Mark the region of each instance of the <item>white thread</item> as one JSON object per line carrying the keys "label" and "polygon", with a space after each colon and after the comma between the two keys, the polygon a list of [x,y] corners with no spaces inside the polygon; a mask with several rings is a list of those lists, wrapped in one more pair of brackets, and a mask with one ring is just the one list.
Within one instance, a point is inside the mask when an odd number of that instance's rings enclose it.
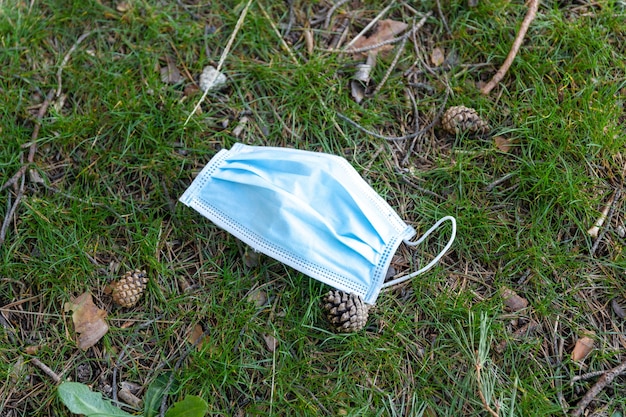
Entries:
{"label": "white thread", "polygon": [[410,274],[385,283],[381,287],[385,288],[402,283],[429,270],[442,258],[451,246],[455,239],[456,233],[456,221],[454,217],[450,216],[445,216],[436,222],[428,231],[423,234],[421,238],[414,242],[404,241],[407,246],[415,247],[421,243],[435,230],[445,221],[448,220],[452,222],[452,231],[450,239],[446,245],[440,253],[424,267]]}

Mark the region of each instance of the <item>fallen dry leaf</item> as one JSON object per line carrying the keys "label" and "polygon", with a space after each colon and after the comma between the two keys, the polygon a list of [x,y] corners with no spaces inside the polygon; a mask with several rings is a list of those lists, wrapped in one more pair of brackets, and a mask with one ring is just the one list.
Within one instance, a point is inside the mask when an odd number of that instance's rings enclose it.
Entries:
{"label": "fallen dry leaf", "polygon": [[512,312],[518,311],[527,307],[529,302],[524,298],[519,296],[512,290],[504,286],[501,290],[501,295],[506,309]]}
{"label": "fallen dry leaf", "polygon": [[116,10],[119,12],[128,12],[126,11],[130,10],[130,4],[126,1],[121,1],[123,2],[119,2],[116,6]]}
{"label": "fallen dry leaf", "polygon": [[265,291],[260,290],[256,290],[248,295],[247,300],[249,302],[253,303],[258,307],[264,307],[268,300],[268,297]]}
{"label": "fallen dry leaf", "polygon": [[438,47],[437,47],[432,50],[431,55],[431,60],[432,64],[436,67],[440,66],[444,63],[445,59],[445,57],[444,53],[442,49]]}
{"label": "fallen dry leaf", "polygon": [[[205,333],[200,324],[196,324],[193,329],[189,337],[189,342],[197,347],[200,351],[204,344],[209,342],[209,337]],[[202,338],[202,340],[199,339]]]}
{"label": "fallen dry leaf", "polygon": [[[353,49],[358,49],[371,47],[385,41],[392,39],[404,31],[405,31],[408,26],[406,23],[387,19],[380,21],[376,27],[374,32],[368,37],[362,36],[355,41],[352,46]],[[372,49],[375,51],[387,51],[393,49],[393,45],[385,45]]]}
{"label": "fallen dry leaf", "polygon": [[271,352],[274,353],[278,346],[278,341],[274,336],[267,334],[263,334],[263,338],[266,344],[267,349]]}
{"label": "fallen dry leaf", "polygon": [[502,136],[496,136],[492,139],[494,139],[494,143],[497,149],[505,153],[509,152],[512,146],[512,142],[508,139]]}
{"label": "fallen dry leaf", "polygon": [[104,320],[107,314],[104,310],[97,308],[93,302],[92,297],[90,293],[84,293],[68,302],[64,304],[64,312],[73,311],[72,317],[76,333],[80,334],[77,341],[80,349],[85,350],[94,345],[108,332],[108,326]]}
{"label": "fallen dry leaf", "polygon": [[573,361],[580,361],[584,360],[593,349],[594,345],[594,340],[587,335],[582,337],[578,339],[572,352],[571,357]]}
{"label": "fallen dry leaf", "polygon": [[160,73],[162,82],[169,84],[176,84],[182,81],[183,79],[180,72],[176,66],[172,58],[166,56],[165,58],[166,62],[166,66],[160,68]]}
{"label": "fallen dry leaf", "polygon": [[611,305],[613,310],[618,317],[622,319],[626,318],[626,313],[623,307],[618,300],[614,298],[613,300],[612,298]]}

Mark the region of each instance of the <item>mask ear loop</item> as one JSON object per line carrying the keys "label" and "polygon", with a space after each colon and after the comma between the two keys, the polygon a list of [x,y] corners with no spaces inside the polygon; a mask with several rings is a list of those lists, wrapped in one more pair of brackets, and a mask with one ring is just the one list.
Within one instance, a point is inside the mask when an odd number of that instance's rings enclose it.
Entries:
{"label": "mask ear loop", "polygon": [[404,243],[409,246],[413,247],[417,246],[421,243],[435,230],[445,221],[450,221],[452,225],[452,232],[449,241],[440,253],[424,267],[410,274],[385,283],[381,286],[384,288],[396,285],[406,281],[425,272],[430,269],[441,259],[451,246],[455,239],[456,235],[456,221],[454,217],[450,216],[445,216],[436,222],[429,230],[424,233],[420,239],[414,242],[406,241]]}

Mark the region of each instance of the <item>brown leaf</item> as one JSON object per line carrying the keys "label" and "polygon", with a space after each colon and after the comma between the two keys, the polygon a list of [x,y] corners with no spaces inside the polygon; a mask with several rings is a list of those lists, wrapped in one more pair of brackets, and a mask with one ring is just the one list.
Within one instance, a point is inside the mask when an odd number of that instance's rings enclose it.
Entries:
{"label": "brown leaf", "polygon": [[[204,344],[209,342],[209,338],[205,333],[201,325],[200,324],[196,324],[193,329],[189,337],[189,342],[195,345],[199,351]],[[200,338],[204,338],[201,341]]]}
{"label": "brown leaf", "polygon": [[266,292],[261,290],[257,290],[249,294],[247,298],[248,302],[254,303],[257,307],[262,307],[267,303],[268,299]]}
{"label": "brown leaf", "polygon": [[[408,26],[406,23],[387,19],[380,21],[376,27],[375,32],[368,37],[363,36],[357,39],[353,44],[352,48],[357,49],[365,48],[373,46],[385,41],[392,39],[404,31]],[[393,49],[393,45],[385,45],[372,50],[377,51],[385,51]]]}
{"label": "brown leaf", "polygon": [[571,357],[573,361],[580,361],[584,360],[593,349],[594,345],[594,340],[588,336],[584,336],[578,339],[572,352]]}
{"label": "brown leaf", "polygon": [[275,352],[278,346],[278,341],[274,336],[267,334],[263,334],[263,338],[266,344],[267,349],[271,352]]}
{"label": "brown leaf", "polygon": [[172,58],[166,56],[166,66],[160,68],[160,73],[162,82],[169,84],[176,84],[183,80],[180,72],[176,66]]}
{"label": "brown leaf", "polygon": [[437,67],[443,64],[445,60],[445,57],[444,52],[441,48],[437,47],[432,50],[431,55],[431,61],[434,66]]}
{"label": "brown leaf", "polygon": [[501,295],[506,308],[508,310],[512,312],[518,311],[527,307],[529,302],[524,298],[519,296],[512,290],[504,286],[501,290]]}
{"label": "brown leaf", "polygon": [[108,326],[104,319],[107,314],[104,310],[97,308],[93,302],[91,294],[85,292],[64,305],[65,312],[73,311],[72,317],[76,333],[80,333],[77,342],[80,349],[85,350],[94,345],[108,332]]}
{"label": "brown leaf", "polygon": [[626,313],[623,307],[618,300],[614,298],[613,300],[612,298],[611,305],[613,310],[618,317],[622,319],[626,318]]}
{"label": "brown leaf", "polygon": [[120,1],[116,6],[116,10],[119,12],[127,12],[129,9],[130,11],[130,4],[126,1]]}
{"label": "brown leaf", "polygon": [[509,152],[512,146],[512,141],[502,136],[496,136],[493,138],[494,142],[497,149],[504,153]]}

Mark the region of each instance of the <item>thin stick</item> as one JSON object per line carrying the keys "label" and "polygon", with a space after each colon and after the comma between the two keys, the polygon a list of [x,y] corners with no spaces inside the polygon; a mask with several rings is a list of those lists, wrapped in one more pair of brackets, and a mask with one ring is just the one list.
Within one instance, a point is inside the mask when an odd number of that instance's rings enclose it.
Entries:
{"label": "thin stick", "polygon": [[37,358],[33,357],[30,361],[31,363],[39,368],[54,381],[55,384],[59,384],[61,381],[61,377],[53,371],[53,370],[43,363]]}
{"label": "thin stick", "polygon": [[606,372],[604,371],[593,371],[595,372],[584,373],[586,374],[574,376],[570,382],[570,386],[573,386],[575,382],[582,380],[585,380],[597,377],[602,375]]}
{"label": "thin stick", "polygon": [[360,130],[366,133],[375,137],[387,140],[392,142],[397,141],[401,141],[414,138],[421,135],[429,130],[438,123],[445,108],[449,93],[449,90],[446,90],[446,94],[444,98],[443,104],[440,109],[438,113],[432,121],[426,126],[422,129],[418,131],[404,136],[398,137],[391,137],[382,135],[367,129],[351,119],[341,113],[337,112],[337,116]]}
{"label": "thin stick", "polygon": [[41,122],[44,116],[45,115],[53,97],[54,91],[50,90],[47,95],[38,112],[36,116],[35,125],[33,131],[31,135],[31,143],[29,149],[28,159],[27,160],[30,165],[34,162],[34,156],[36,152],[37,148],[37,140],[41,126]]}
{"label": "thin stick", "polygon": [[56,97],[60,97],[62,90],[62,72],[64,68],[67,64],[69,60],[72,53],[76,50],[80,43],[95,31],[90,31],[81,35],[72,46],[66,54],[63,59],[57,71],[56,78],[57,76],[57,84]]}
{"label": "thin stick", "polygon": [[[220,71],[231,48],[235,38],[244,21],[245,17],[252,2],[252,0],[248,0],[248,2],[242,11],[234,29],[231,35],[225,48],[222,53],[212,80],[209,81],[207,85],[211,85],[213,83],[220,73]],[[192,117],[196,112],[204,101],[210,90],[211,89],[207,89],[203,94],[197,103],[192,111],[187,118],[183,126],[186,126]]]}
{"label": "thin stick", "polygon": [[[366,52],[377,49],[383,46],[393,44],[402,41],[406,39],[407,35],[403,35],[398,37],[379,42],[379,43],[361,48],[345,50],[339,52],[345,53],[350,53],[350,54]],[[334,52],[331,50],[326,50],[329,52]]]}
{"label": "thin stick", "polygon": [[326,29],[329,27],[332,16],[338,8],[342,6],[344,4],[350,0],[341,0],[334,4],[328,12],[325,20],[323,28]]}
{"label": "thin stick", "polygon": [[496,187],[511,178],[517,173],[513,172],[509,173],[498,179],[497,179],[485,187],[485,191],[491,191]]}
{"label": "thin stick", "polygon": [[447,199],[446,198],[430,190],[424,188],[407,179],[405,176],[400,173],[399,174],[401,175],[401,179],[408,185],[425,194],[435,198],[441,201],[445,201]]}
{"label": "thin stick", "polygon": [[25,186],[25,176],[22,176],[22,179],[19,191],[16,197],[15,201],[6,215],[1,228],[0,229],[0,245],[5,241],[6,235],[7,230],[16,210],[19,205],[24,194]]}
{"label": "thin stick", "polygon": [[539,0],[530,0],[529,8],[509,53],[503,64],[490,81],[480,90],[483,95],[488,95],[491,91],[504,77],[511,65],[518,52],[527,31],[537,12],[539,4]]}
{"label": "thin stick", "polygon": [[18,171],[4,184],[0,187],[0,191],[1,191],[8,187],[13,185],[24,175],[26,170],[29,166],[25,164],[26,165],[22,165]]}
{"label": "thin stick", "polygon": [[349,52],[351,53],[355,51],[347,51],[354,43],[377,23],[389,10],[396,2],[392,1],[389,5],[378,14],[369,24],[364,27],[362,31],[358,34],[347,44],[343,50],[343,52]]}
{"label": "thin stick", "polygon": [[382,87],[386,82],[391,73],[395,67],[403,51],[407,41],[410,36],[422,27],[425,23],[427,19],[431,14],[430,12],[425,15],[422,18],[416,25],[402,37],[401,43],[395,56],[392,62],[383,78],[376,88],[372,95],[373,96],[377,95],[382,88]]}
{"label": "thin stick", "polygon": [[580,417],[583,413],[585,409],[593,400],[607,385],[611,384],[615,377],[625,372],[626,372],[626,360],[619,365],[609,370],[601,376],[597,382],[592,386],[579,402],[571,414],[572,417]]}

